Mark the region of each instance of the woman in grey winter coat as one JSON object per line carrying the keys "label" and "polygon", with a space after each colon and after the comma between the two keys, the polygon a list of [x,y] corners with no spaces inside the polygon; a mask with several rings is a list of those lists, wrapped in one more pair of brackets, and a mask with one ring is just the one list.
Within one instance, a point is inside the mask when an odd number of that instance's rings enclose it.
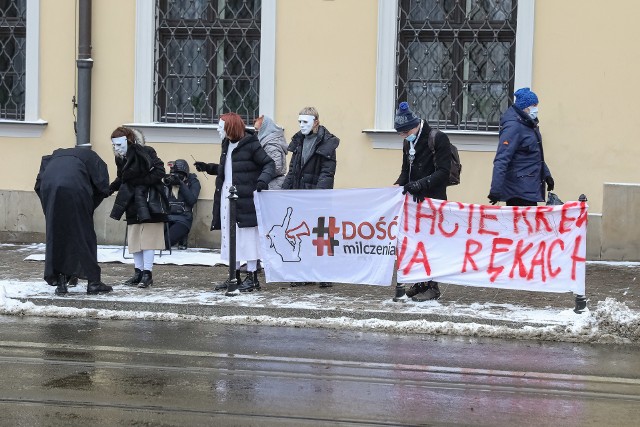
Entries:
{"label": "woman in grey winter coat", "polygon": [[265,151],[275,162],[276,175],[268,184],[270,190],[276,190],[281,189],[284,181],[287,170],[286,156],[288,144],[285,139],[283,129],[276,124],[270,117],[262,115],[254,121],[254,127],[261,145]]}

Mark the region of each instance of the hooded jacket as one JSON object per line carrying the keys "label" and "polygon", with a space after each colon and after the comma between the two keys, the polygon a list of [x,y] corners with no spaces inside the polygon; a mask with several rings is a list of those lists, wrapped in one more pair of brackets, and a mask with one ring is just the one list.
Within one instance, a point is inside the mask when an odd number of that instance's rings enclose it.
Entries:
{"label": "hooded jacket", "polygon": [[126,213],[127,224],[166,222],[169,209],[169,204],[165,194],[162,179],[165,175],[164,163],[157,155],[155,150],[151,147],[146,146],[141,133],[135,132],[136,142],[128,146],[126,156],[122,157],[116,156],[115,160],[117,168],[117,178],[109,185],[110,191],[118,191],[110,217],[118,220]]}
{"label": "hooded jacket", "polygon": [[287,170],[286,158],[287,152],[287,144],[284,135],[283,129],[276,124],[269,116],[263,116],[263,121],[257,135],[261,145],[265,151],[275,162],[275,177],[269,183],[269,190],[280,189],[284,181]]}
{"label": "hooded jacket", "polygon": [[303,143],[306,136],[299,131],[293,136],[288,148],[292,155],[290,166],[282,187],[284,189],[332,189],[334,185],[334,180],[337,163],[336,150],[341,140],[332,134],[323,126],[319,126],[315,146],[313,153],[305,163],[302,162],[303,154]]}
{"label": "hooded jacket", "polygon": [[501,116],[499,142],[494,160],[493,172],[490,193],[498,197],[500,201],[507,201],[513,198],[519,198],[534,202],[540,202],[545,200],[544,181],[551,174],[544,160],[542,140],[538,125],[538,120],[533,120],[523,111],[513,105]]}

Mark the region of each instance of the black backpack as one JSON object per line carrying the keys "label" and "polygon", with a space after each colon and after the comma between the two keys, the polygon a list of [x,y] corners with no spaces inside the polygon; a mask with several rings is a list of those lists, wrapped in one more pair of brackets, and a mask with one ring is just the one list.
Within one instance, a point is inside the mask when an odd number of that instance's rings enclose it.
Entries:
{"label": "black backpack", "polygon": [[[460,184],[460,179],[462,166],[460,160],[458,152],[457,147],[449,142],[450,147],[451,151],[451,163],[449,179],[447,183],[447,186],[457,185]],[[437,168],[435,160],[435,138],[438,131],[437,129],[431,129],[428,138],[428,145],[433,154],[434,166]]]}

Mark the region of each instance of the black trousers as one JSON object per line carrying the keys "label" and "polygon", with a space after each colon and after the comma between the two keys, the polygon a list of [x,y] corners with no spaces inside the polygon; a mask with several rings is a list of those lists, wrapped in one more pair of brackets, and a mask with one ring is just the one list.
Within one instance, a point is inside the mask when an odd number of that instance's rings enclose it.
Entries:
{"label": "black trousers", "polygon": [[507,206],[537,206],[537,202],[527,200],[519,198],[512,198],[506,201]]}
{"label": "black trousers", "polygon": [[175,222],[169,222],[169,233],[168,237],[170,246],[176,245],[182,242],[186,242],[188,235],[191,229],[185,225],[181,223]]}

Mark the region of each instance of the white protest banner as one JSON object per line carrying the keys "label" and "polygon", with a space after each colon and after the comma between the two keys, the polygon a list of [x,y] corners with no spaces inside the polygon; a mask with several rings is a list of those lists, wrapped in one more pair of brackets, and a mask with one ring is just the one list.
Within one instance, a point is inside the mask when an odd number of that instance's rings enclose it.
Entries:
{"label": "white protest banner", "polygon": [[391,285],[396,256],[396,248],[399,218],[404,198],[399,187],[373,189],[310,190],[262,191],[254,195],[267,282],[335,282],[359,284]]}
{"label": "white protest banner", "polygon": [[398,234],[398,282],[411,283],[432,280],[464,285],[551,292],[573,292],[582,296],[585,292],[585,272],[587,205],[583,202],[571,202],[558,206],[508,207],[469,204],[428,199],[418,205],[408,197],[404,206],[404,221]]}

